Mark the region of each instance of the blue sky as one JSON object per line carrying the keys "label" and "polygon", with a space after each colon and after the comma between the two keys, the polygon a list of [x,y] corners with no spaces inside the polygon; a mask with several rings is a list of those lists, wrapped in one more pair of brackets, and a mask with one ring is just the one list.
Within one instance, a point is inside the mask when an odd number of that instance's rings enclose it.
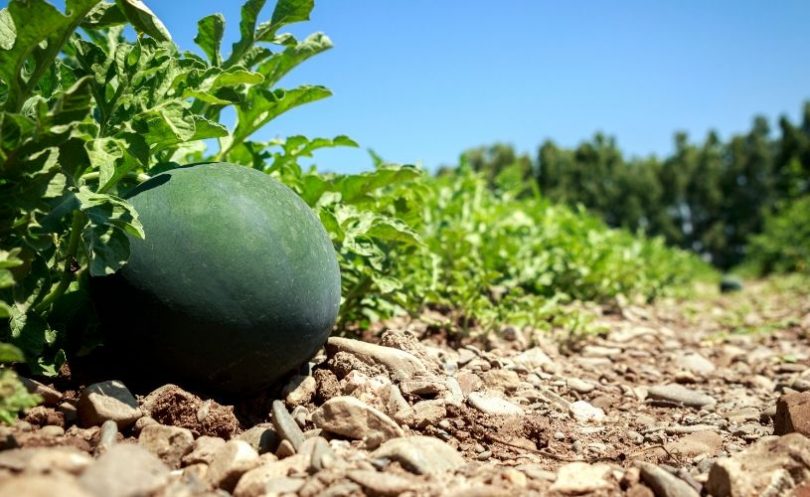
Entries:
{"label": "blue sky", "polygon": [[[774,119],[784,113],[797,120],[802,102],[810,98],[810,2],[803,0],[770,2],[744,0],[614,1],[488,0],[318,0],[310,22],[293,25],[289,30],[299,36],[322,30],[333,40],[335,47],[302,65],[282,82],[282,87],[304,83],[323,84],[334,90],[334,97],[294,110],[273,122],[259,134],[261,138],[292,135],[325,136],[347,134],[392,162],[420,163],[429,168],[455,161],[464,148],[501,141],[514,144],[518,150],[534,154],[540,141],[549,138],[570,147],[600,130],[617,137],[620,146],[632,155],[665,154],[671,150],[673,131],[684,130],[699,139],[711,128],[725,136],[747,130],[755,113]],[[192,50],[197,18],[220,11],[227,17],[226,51],[237,34],[240,1],[187,0],[146,2],[170,29],[180,47]],[[365,149],[321,152],[315,159],[320,169],[353,172],[371,167]],[[274,2],[269,0],[263,19],[268,19]]]}

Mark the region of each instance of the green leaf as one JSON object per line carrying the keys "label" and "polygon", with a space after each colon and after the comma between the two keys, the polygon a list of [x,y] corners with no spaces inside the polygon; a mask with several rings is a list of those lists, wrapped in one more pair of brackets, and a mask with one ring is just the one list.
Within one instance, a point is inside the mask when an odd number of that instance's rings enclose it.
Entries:
{"label": "green leaf", "polygon": [[94,193],[82,187],[79,192],[75,193],[75,198],[79,202],[78,207],[88,216],[91,226],[113,226],[135,237],[143,239],[145,235],[142,226],[134,209],[128,202],[114,196],[107,194]]}
{"label": "green leaf", "polygon": [[4,364],[19,362],[24,362],[25,358],[23,352],[17,347],[11,344],[5,343],[0,343],[0,363],[6,363]]}
{"label": "green leaf", "polygon": [[158,150],[177,143],[181,143],[189,140],[195,135],[195,127],[193,119],[188,116],[186,110],[181,104],[173,102],[164,106],[147,111],[138,115],[133,118],[133,128],[142,135],[153,151]]}
{"label": "green leaf", "polygon": [[330,39],[322,33],[315,33],[306,38],[303,42],[288,47],[282,52],[274,55],[260,65],[257,71],[263,75],[265,79],[266,85],[270,86],[274,85],[285,75],[296,66],[313,56],[330,49],[333,45]]}
{"label": "green leaf", "polygon": [[247,0],[243,5],[241,10],[240,31],[241,36],[239,41],[232,45],[232,52],[224,65],[229,66],[233,65],[239,62],[247,51],[253,46],[257,20],[258,15],[265,4],[265,0]]}
{"label": "green leaf", "polygon": [[288,24],[308,20],[311,12],[314,7],[314,0],[278,0],[274,9],[271,19],[268,23],[264,23],[259,27],[257,35],[257,40],[262,41],[271,41],[278,29]]}
{"label": "green leaf", "polygon": [[342,194],[344,202],[353,203],[370,200],[370,194],[381,188],[391,185],[415,179],[423,175],[419,170],[412,166],[382,166],[374,171],[355,175],[345,176],[337,183],[336,188]]}
{"label": "green leaf", "polygon": [[39,357],[53,336],[53,331],[49,326],[46,321],[36,314],[23,312],[13,307],[10,322],[11,342],[17,347],[30,359]]}
{"label": "green leaf", "polygon": [[114,3],[101,2],[90,11],[81,22],[82,27],[90,29],[102,29],[127,23],[128,19],[119,6]]}
{"label": "green leaf", "polygon": [[203,82],[202,87],[209,91],[213,91],[222,88],[237,86],[242,84],[249,85],[255,85],[261,83],[265,80],[264,76],[260,73],[247,70],[239,66],[233,66],[219,73]]}
{"label": "green leaf", "polygon": [[203,51],[207,56],[213,65],[221,65],[221,55],[220,51],[224,30],[225,20],[221,14],[214,14],[205,17],[198,21],[198,33],[194,41]]}
{"label": "green leaf", "polygon": [[198,116],[193,116],[195,131],[190,140],[191,141],[201,140],[224,137],[229,135],[228,129],[223,125],[217,122]]}
{"label": "green leaf", "polygon": [[0,49],[7,50],[11,50],[15,44],[17,33],[15,24],[13,19],[7,8],[3,8],[0,12]]}
{"label": "green leaf", "polygon": [[113,274],[125,264],[130,254],[129,240],[124,232],[111,226],[93,226],[83,230],[82,237],[90,257],[90,276],[101,276]]}
{"label": "green leaf", "polygon": [[115,175],[116,168],[116,163],[124,157],[125,144],[122,140],[109,137],[94,140],[84,143],[93,168],[98,170],[100,175],[99,180],[100,189],[109,183]]}
{"label": "green leaf", "polygon": [[25,83],[20,73],[24,62],[34,49],[56,29],[64,25],[65,18],[58,10],[43,0],[21,1],[22,0],[10,1],[8,8],[4,10],[4,23],[7,27],[10,23],[17,28],[13,35],[6,28],[2,44],[10,48],[0,50],[0,77],[9,87],[9,94],[5,109],[15,111],[22,102],[22,90]]}
{"label": "green leaf", "polygon": [[160,20],[144,3],[139,0],[116,0],[119,7],[135,29],[141,33],[146,34],[159,41],[171,41],[171,36],[165,26]]}
{"label": "green leaf", "polygon": [[57,99],[50,112],[51,120],[54,125],[68,124],[82,120],[89,115],[92,105],[91,96],[92,76],[85,76],[76,81],[72,86],[57,96]]}
{"label": "green leaf", "polygon": [[253,87],[248,95],[247,103],[237,107],[237,125],[233,135],[234,144],[240,143],[263,125],[287,111],[295,107],[330,96],[331,92],[323,86],[310,86],[306,85],[288,91],[280,90],[270,91]]}
{"label": "green leaf", "polygon": [[[32,90],[38,79],[53,62],[64,43],[85,16],[100,0],[67,0],[65,15],[43,0],[12,0],[3,16],[5,25],[2,44],[7,45],[11,42],[11,33],[8,28],[11,22],[16,28],[16,35],[13,40],[13,45],[8,49],[0,49],[0,78],[8,84],[8,97],[4,109],[13,112],[20,108],[27,92]],[[25,80],[21,73],[23,65],[30,56],[34,56],[35,62],[34,73]],[[39,45],[46,40],[47,44],[44,48]]]}

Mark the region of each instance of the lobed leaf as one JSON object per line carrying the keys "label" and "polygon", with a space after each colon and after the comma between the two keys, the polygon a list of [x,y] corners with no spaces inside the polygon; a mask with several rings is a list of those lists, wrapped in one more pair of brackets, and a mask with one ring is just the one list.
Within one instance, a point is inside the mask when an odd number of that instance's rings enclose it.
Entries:
{"label": "lobed leaf", "polygon": [[198,22],[198,32],[193,41],[201,48],[213,65],[218,66],[222,63],[220,49],[224,31],[225,22],[224,17],[220,14],[215,14],[204,17]]}
{"label": "lobed leaf", "polygon": [[116,0],[119,7],[131,24],[138,32],[146,34],[159,41],[171,41],[171,36],[165,26],[160,20],[144,3],[139,0]]}

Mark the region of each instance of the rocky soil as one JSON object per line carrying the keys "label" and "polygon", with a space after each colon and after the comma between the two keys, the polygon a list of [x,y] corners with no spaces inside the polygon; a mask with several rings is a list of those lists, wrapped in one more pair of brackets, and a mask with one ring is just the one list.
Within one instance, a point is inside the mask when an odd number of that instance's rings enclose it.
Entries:
{"label": "rocky soil", "polygon": [[547,335],[506,327],[496,337],[473,339],[447,334],[441,315],[388,323],[374,343],[332,337],[323,351],[278,394],[230,405],[169,385],[135,394],[116,378],[73,387],[29,381],[29,388],[41,394],[45,404],[29,411],[23,421],[0,432],[0,497],[257,496],[570,496],[687,497],[810,496],[810,290],[759,283],[733,295],[706,294],[686,301],[664,301],[652,306],[626,304],[598,310],[602,333],[578,337]]}

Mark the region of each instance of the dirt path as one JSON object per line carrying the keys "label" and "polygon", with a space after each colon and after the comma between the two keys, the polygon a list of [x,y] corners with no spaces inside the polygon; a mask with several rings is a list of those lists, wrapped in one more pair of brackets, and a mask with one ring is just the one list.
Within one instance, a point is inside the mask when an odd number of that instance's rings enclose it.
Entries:
{"label": "dirt path", "polygon": [[[145,397],[110,399],[109,389],[88,389],[84,395],[38,387],[49,395],[46,406],[34,409],[20,426],[0,433],[7,449],[0,453],[0,495],[47,495],[49,486],[58,485],[63,495],[257,496],[262,495],[403,495],[407,496],[576,495],[680,496],[715,495],[810,495],[810,441],[797,435],[772,438],[778,398],[786,393],[810,391],[810,290],[785,282],[749,284],[742,293],[724,295],[708,292],[687,301],[664,301],[652,306],[627,305],[597,317],[603,333],[570,341],[509,329],[497,340],[449,345],[435,320],[392,323],[376,346],[349,339],[332,339],[307,375],[294,378],[279,399],[259,399],[233,408],[167,386]],[[796,430],[810,429],[810,399],[796,393],[789,412]]]}

